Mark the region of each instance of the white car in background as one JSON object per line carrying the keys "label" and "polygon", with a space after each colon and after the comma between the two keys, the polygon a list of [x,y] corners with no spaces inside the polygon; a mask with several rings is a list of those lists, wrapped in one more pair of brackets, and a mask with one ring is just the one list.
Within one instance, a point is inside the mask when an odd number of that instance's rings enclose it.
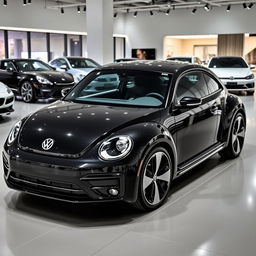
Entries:
{"label": "white car in background", "polygon": [[13,108],[14,99],[14,95],[10,88],[6,86],[6,85],[1,82],[0,83],[0,116],[4,115],[8,115],[15,110]]}
{"label": "white car in background", "polygon": [[198,57],[194,56],[181,56],[179,57],[173,57],[167,58],[167,60],[176,61],[185,62],[193,64],[197,64],[201,65],[202,63],[202,62]]}
{"label": "white car in background", "polygon": [[57,71],[62,71],[73,75],[75,83],[77,83],[81,80],[90,72],[96,68],[101,67],[98,63],[93,60],[89,58],[79,57],[60,57],[50,61],[49,64],[53,67],[55,67]]}
{"label": "white car in background", "polygon": [[250,68],[246,62],[242,57],[213,57],[209,63],[209,67],[220,79],[229,91],[246,91],[248,95],[253,95],[255,88],[255,80],[254,75]]}

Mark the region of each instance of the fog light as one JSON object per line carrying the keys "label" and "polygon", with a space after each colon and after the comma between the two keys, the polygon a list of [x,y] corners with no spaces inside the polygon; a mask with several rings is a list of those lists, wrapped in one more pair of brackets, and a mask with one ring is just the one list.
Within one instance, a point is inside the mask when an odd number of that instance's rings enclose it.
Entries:
{"label": "fog light", "polygon": [[119,192],[117,189],[109,189],[109,191],[108,191],[110,195],[115,196],[117,196]]}

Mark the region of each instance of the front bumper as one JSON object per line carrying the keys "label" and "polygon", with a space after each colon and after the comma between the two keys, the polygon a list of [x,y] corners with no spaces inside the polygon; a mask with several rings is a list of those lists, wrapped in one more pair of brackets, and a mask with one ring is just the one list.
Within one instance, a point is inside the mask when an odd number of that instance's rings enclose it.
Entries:
{"label": "front bumper", "polygon": [[14,111],[13,106],[14,100],[14,96],[12,95],[10,96],[9,96],[5,98],[0,98],[0,115],[7,115]]}
{"label": "front bumper", "polygon": [[225,85],[229,92],[230,91],[254,91],[255,89],[255,79],[221,79],[222,83]]}
{"label": "front bumper", "polygon": [[[78,203],[116,201],[123,200],[129,202],[135,202],[137,195],[137,186],[138,180],[136,174],[136,166],[103,166],[98,163],[90,163],[77,159],[62,159],[54,157],[44,156],[28,152],[19,151],[14,153],[9,154],[5,151],[3,152],[4,177],[8,187],[43,197]],[[117,189],[118,195],[112,196],[109,192],[110,189]]]}
{"label": "front bumper", "polygon": [[61,91],[64,89],[68,88],[72,88],[75,84],[74,82],[70,83],[67,83],[51,85],[38,85],[37,90],[37,97],[40,98],[61,98],[62,96]]}

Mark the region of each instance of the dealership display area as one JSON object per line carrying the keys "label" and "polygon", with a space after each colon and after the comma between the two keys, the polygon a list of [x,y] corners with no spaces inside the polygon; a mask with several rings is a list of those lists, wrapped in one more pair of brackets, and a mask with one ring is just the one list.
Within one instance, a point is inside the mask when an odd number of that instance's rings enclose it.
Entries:
{"label": "dealership display area", "polygon": [[157,0],[24,0],[5,0],[0,3],[0,178],[0,256],[60,256],[81,255],[92,256],[149,255],[202,256],[255,256],[256,218],[256,111],[255,98],[256,32],[254,27],[256,16],[256,2],[216,0],[209,1]]}

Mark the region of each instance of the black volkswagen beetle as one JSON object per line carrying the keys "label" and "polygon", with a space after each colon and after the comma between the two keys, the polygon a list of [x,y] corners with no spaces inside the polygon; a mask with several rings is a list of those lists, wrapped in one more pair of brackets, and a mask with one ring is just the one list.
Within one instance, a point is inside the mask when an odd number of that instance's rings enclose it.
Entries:
{"label": "black volkswagen beetle", "polygon": [[217,152],[224,158],[237,158],[241,152],[245,138],[246,120],[244,105],[238,97],[228,93],[216,76],[208,69],[198,65],[165,61],[136,61],[119,64],[112,64],[96,70],[89,74],[60,101],[55,102],[18,122],[11,131],[4,146],[3,158],[5,181],[10,188],[45,197],[74,202],[92,202],[124,200],[143,210],[152,210],[158,207],[165,201],[173,180],[191,169]]}
{"label": "black volkswagen beetle", "polygon": [[21,96],[24,101],[28,103],[33,101],[38,98],[56,98],[61,97],[61,90],[68,87],[69,88],[74,86],[74,80],[72,75],[56,71],[54,68],[43,62],[39,60],[27,59],[6,59],[0,61],[0,81],[4,83],[12,89],[16,94]]}

